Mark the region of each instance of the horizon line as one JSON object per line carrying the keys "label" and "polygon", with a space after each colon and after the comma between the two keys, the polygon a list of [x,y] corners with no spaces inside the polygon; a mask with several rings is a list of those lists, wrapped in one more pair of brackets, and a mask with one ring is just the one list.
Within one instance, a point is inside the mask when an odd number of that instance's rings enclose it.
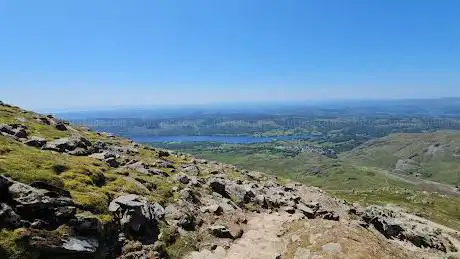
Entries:
{"label": "horizon line", "polygon": [[460,99],[460,96],[447,96],[445,97],[436,97],[428,98],[430,97],[410,98],[405,97],[397,98],[399,97],[391,98],[367,98],[345,99],[325,99],[303,100],[281,101],[278,100],[256,101],[213,102],[205,103],[196,103],[158,104],[124,105],[102,106],[75,107],[57,108],[37,108],[32,110],[39,112],[58,113],[84,112],[101,111],[129,110],[132,109],[159,109],[157,110],[168,109],[195,108],[225,108],[239,108],[237,107],[225,107],[228,106],[232,106],[271,105],[313,105],[355,102],[380,102],[403,101],[430,101],[452,99]]}

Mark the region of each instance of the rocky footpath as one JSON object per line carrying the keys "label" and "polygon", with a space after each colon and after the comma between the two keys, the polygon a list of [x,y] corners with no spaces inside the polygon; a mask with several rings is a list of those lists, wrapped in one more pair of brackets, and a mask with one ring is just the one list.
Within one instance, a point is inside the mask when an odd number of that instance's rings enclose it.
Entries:
{"label": "rocky footpath", "polygon": [[[262,251],[265,245],[276,247],[292,231],[315,226],[340,227],[345,234],[360,231],[369,235],[385,249],[407,251],[407,257],[445,258],[458,255],[460,233],[403,212],[395,208],[374,206],[365,208],[332,198],[317,188],[304,186],[258,172],[240,170],[232,166],[195,158],[182,154],[145,146],[104,133],[96,133],[72,126],[51,116],[32,114],[16,123],[0,124],[0,131],[4,142],[23,152],[51,155],[67,160],[73,157],[84,158],[89,165],[102,167],[101,172],[92,175],[85,171],[78,171],[78,177],[91,176],[89,181],[55,184],[51,181],[29,181],[25,183],[18,180],[25,174],[34,172],[22,172],[7,167],[8,152],[0,150],[0,209],[0,226],[3,236],[12,239],[8,248],[0,246],[0,258],[174,258],[184,256],[195,258],[236,258],[251,252],[247,258],[311,258],[292,255],[287,248],[292,242],[288,242],[284,248]],[[93,190],[95,197],[101,193],[109,199],[99,207],[89,206],[74,194],[86,193],[81,190]],[[346,251],[334,243],[327,243],[323,251],[340,251],[340,257],[347,257]],[[270,226],[271,219],[277,222],[276,229],[285,229],[284,233],[275,233],[274,239],[269,238],[275,228]],[[110,182],[123,181],[135,187],[116,186],[108,188]],[[44,137],[43,128],[58,132],[54,138]],[[66,180],[72,174],[65,174],[63,170],[56,170],[57,178]],[[287,225],[300,223],[299,227],[290,230]],[[267,230],[259,233],[257,229],[265,226]],[[366,240],[359,236],[355,237],[365,244]],[[258,250],[251,250],[251,242]],[[313,255],[315,251],[310,248],[309,253]],[[322,254],[317,254],[316,258],[323,258]],[[263,221],[265,225],[255,224]]]}

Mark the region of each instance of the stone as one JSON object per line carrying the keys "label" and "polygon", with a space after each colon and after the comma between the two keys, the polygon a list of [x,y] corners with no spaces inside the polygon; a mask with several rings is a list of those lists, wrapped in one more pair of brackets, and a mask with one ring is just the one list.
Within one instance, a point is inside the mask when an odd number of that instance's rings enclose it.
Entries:
{"label": "stone", "polygon": [[156,175],[164,177],[168,177],[169,175],[165,172],[162,170],[154,168],[152,168],[152,166],[141,161],[137,161],[139,162],[134,162],[136,163],[126,165],[125,168],[135,170],[140,173],[154,175]]}
{"label": "stone", "polygon": [[190,182],[190,178],[188,176],[184,175],[178,175],[177,178],[180,183],[184,184],[188,184]]}
{"label": "stone", "polygon": [[17,204],[16,208],[19,214],[23,214],[31,216],[35,215],[36,213],[40,213],[44,210],[47,210],[51,202],[51,198],[44,195],[43,193],[32,187],[21,183],[15,182],[9,188],[9,193],[13,201]]}
{"label": "stone", "polygon": [[61,188],[46,182],[40,181],[35,181],[30,184],[30,186],[35,188],[37,189],[41,189],[46,190],[50,192],[54,193],[54,195],[52,194],[45,193],[45,195],[55,198],[60,197],[66,197],[70,198],[71,197],[70,192]]}
{"label": "stone", "polygon": [[28,135],[25,128],[23,127],[19,127],[14,130],[14,136],[21,139],[25,139],[29,136]]}
{"label": "stone", "polygon": [[32,136],[34,137],[31,137],[27,140],[24,143],[29,146],[40,148],[44,146],[47,142],[44,138],[39,138],[41,137]]}
{"label": "stone", "polygon": [[175,168],[174,164],[168,161],[162,161],[158,163],[157,162],[157,166],[160,168],[168,168],[173,169]]}
{"label": "stone", "polygon": [[294,207],[288,206],[286,206],[282,208],[282,210],[290,214],[294,214],[296,210]]}
{"label": "stone", "polygon": [[29,227],[33,229],[44,229],[48,227],[49,225],[48,223],[42,220],[38,219],[37,219],[32,223],[31,223]]}
{"label": "stone", "polygon": [[308,218],[311,219],[315,218],[315,211],[307,206],[301,203],[297,205],[297,209]]}
{"label": "stone", "polygon": [[215,169],[216,170],[212,170],[209,172],[212,176],[213,175],[223,174],[224,173],[223,170]]}
{"label": "stone", "polygon": [[251,202],[255,200],[255,194],[250,185],[244,185],[236,184],[232,182],[227,182],[225,188],[226,192],[231,196],[238,199],[238,203],[242,204]]}
{"label": "stone", "polygon": [[230,235],[231,235],[233,239],[238,239],[242,237],[244,233],[244,230],[240,227],[239,226],[235,226],[235,227],[230,228]]}
{"label": "stone", "polygon": [[230,232],[230,231],[226,226],[220,225],[214,225],[209,227],[209,232],[216,237],[221,238],[228,238],[233,239],[233,237]]}
{"label": "stone", "polygon": [[8,205],[4,203],[0,203],[0,228],[14,229],[20,227],[21,225],[21,217]]}
{"label": "stone", "polygon": [[105,160],[108,165],[113,168],[116,168],[120,166],[120,164],[117,160],[117,159],[113,157],[110,157]]}
{"label": "stone", "polygon": [[178,205],[170,204],[165,208],[165,218],[168,220],[179,220],[182,216],[184,213],[176,206]]}
{"label": "stone", "polygon": [[156,175],[164,177],[169,177],[169,174],[160,169],[152,168],[150,169],[148,169],[148,173],[152,175]]}
{"label": "stone", "polygon": [[67,138],[63,138],[59,139],[49,142],[44,145],[43,149],[47,150],[51,150],[63,153],[63,152],[67,152],[75,150],[77,148],[87,149],[92,146],[91,142],[86,139],[86,138],[79,136],[72,136],[74,137]]}
{"label": "stone", "polygon": [[51,124],[50,120],[46,117],[39,117],[41,118],[37,118],[37,121],[46,125],[50,125]]}
{"label": "stone", "polygon": [[0,175],[0,200],[5,200],[9,198],[9,187],[12,183],[9,179],[5,177]]}
{"label": "stone", "polygon": [[62,131],[66,131],[68,130],[66,125],[62,122],[58,122],[57,124],[56,122],[55,128],[58,130]]}
{"label": "stone", "polygon": [[326,220],[337,221],[341,220],[340,219],[340,216],[336,214],[333,212],[326,212],[326,213],[322,215],[322,218]]}
{"label": "stone", "polygon": [[379,206],[374,206],[367,207],[364,212],[362,218],[367,224],[374,226],[376,230],[382,234],[387,238],[395,238],[403,241],[407,241],[418,247],[435,249],[443,252],[454,251],[455,247],[450,240],[444,237],[441,232],[428,227],[426,225],[410,219],[404,218],[401,214]]}
{"label": "stone", "polygon": [[171,154],[167,151],[163,150],[159,150],[158,153],[159,157],[167,157]]}
{"label": "stone", "polygon": [[230,196],[226,189],[226,185],[225,184],[222,180],[216,179],[212,179],[209,181],[209,185],[213,191],[221,195],[226,198],[230,199]]}
{"label": "stone", "polygon": [[56,219],[56,221],[62,224],[67,222],[75,216],[76,212],[77,211],[75,207],[71,206],[66,206],[64,207],[59,207],[55,209],[54,215]]}
{"label": "stone", "polygon": [[191,231],[195,230],[196,220],[195,216],[194,216],[190,214],[184,214],[179,220],[177,224],[180,227],[188,231]]}
{"label": "stone", "polygon": [[190,202],[194,204],[196,204],[200,203],[200,201],[195,193],[192,189],[188,188],[185,188],[180,191],[180,195],[181,199],[185,200],[186,201]]}
{"label": "stone", "polygon": [[122,231],[127,235],[137,240],[141,240],[152,243],[156,241],[160,232],[159,229],[158,221],[163,219],[165,215],[165,212],[162,206],[157,203],[150,203],[142,197],[130,193],[129,195],[121,196],[112,201],[109,205],[109,209],[119,221]]}
{"label": "stone", "polygon": [[99,246],[99,242],[98,240],[94,238],[82,237],[70,237],[69,239],[65,240],[62,246],[62,248],[66,249],[67,251],[72,252],[86,254],[92,254],[96,252]]}
{"label": "stone", "polygon": [[13,135],[14,133],[13,129],[10,125],[4,124],[0,124],[0,132],[10,135]]}
{"label": "stone", "polygon": [[101,232],[103,228],[101,223],[99,219],[94,216],[91,215],[77,214],[74,219],[70,220],[69,225],[72,226],[78,235],[87,236],[96,236]]}
{"label": "stone", "polygon": [[93,152],[89,149],[86,149],[78,147],[77,148],[71,151],[67,152],[68,154],[76,156],[87,156],[91,154]]}
{"label": "stone", "polygon": [[4,124],[0,124],[0,132],[20,139],[25,139],[28,137],[27,130],[26,132],[27,127],[23,125],[19,124],[8,124],[10,125]]}
{"label": "stone", "polygon": [[190,178],[190,185],[197,187],[199,187],[206,182],[202,181],[204,180],[198,178],[198,177],[193,176],[188,178]]}
{"label": "stone", "polygon": [[211,213],[218,216],[223,214],[223,209],[220,205],[214,204],[216,205],[212,205],[205,207],[201,208],[201,212],[204,213]]}

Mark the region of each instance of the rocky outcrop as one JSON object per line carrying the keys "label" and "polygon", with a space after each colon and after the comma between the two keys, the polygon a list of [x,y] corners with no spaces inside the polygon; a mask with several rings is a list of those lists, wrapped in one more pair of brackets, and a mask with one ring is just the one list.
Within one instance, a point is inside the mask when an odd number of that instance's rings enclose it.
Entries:
{"label": "rocky outcrop", "polygon": [[98,219],[93,217],[91,221],[84,219],[76,215],[78,206],[73,201],[70,197],[69,192],[45,182],[35,182],[29,185],[14,181],[0,175],[0,191],[2,195],[0,197],[0,228],[12,229],[23,228],[26,230],[22,233],[23,245],[32,252],[37,253],[44,258],[77,258],[92,257],[100,248],[101,233],[103,232],[101,224]]}
{"label": "rocky outcrop", "polygon": [[443,236],[440,230],[429,226],[400,212],[379,206],[369,206],[364,212],[362,216],[363,220],[373,227],[387,238],[407,241],[420,248],[429,248],[445,252],[450,251],[456,252],[456,248],[450,241],[450,240]]}
{"label": "rocky outcrop", "polygon": [[80,136],[73,136],[71,137],[58,139],[47,143],[42,149],[50,150],[62,153],[66,152],[67,153],[71,153],[75,155],[90,155],[92,152],[92,143],[84,137]]}
{"label": "rocky outcrop", "polygon": [[0,124],[0,133],[6,136],[8,136],[17,139],[25,139],[28,137],[27,128],[26,126],[19,124]]}
{"label": "rocky outcrop", "polygon": [[47,142],[44,138],[33,136],[24,142],[26,145],[38,148],[42,148]]}
{"label": "rocky outcrop", "polygon": [[4,203],[0,203],[0,228],[14,229],[20,227],[21,225],[21,219],[20,217],[9,205]]}
{"label": "rocky outcrop", "polygon": [[131,194],[129,195],[121,196],[111,202],[109,206],[109,211],[113,213],[118,221],[122,231],[126,236],[136,240],[141,240],[145,242],[153,243],[156,241],[159,234],[159,220],[164,220],[165,212],[162,206],[156,203],[150,203],[140,196]]}

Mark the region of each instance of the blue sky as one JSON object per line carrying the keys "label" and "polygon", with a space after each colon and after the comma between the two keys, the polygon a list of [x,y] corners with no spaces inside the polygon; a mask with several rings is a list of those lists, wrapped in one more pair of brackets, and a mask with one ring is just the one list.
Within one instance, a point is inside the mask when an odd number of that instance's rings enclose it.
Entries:
{"label": "blue sky", "polygon": [[128,1],[108,0],[50,1],[0,0],[0,100],[34,109],[57,108],[85,108],[92,107],[193,104],[246,101],[282,101],[354,99],[421,98],[451,96],[460,96],[460,2],[455,0],[236,0],[144,0]]}

